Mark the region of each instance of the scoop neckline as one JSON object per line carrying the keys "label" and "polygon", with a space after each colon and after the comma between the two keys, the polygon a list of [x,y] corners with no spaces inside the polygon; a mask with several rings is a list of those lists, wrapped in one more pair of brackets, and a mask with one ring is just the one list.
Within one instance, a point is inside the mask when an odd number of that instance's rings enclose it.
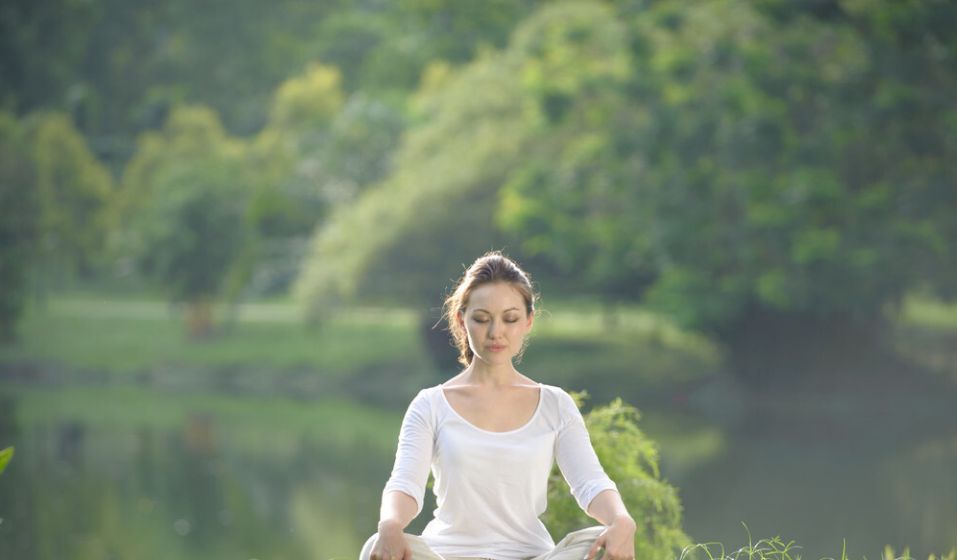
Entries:
{"label": "scoop neckline", "polygon": [[538,403],[532,415],[526,423],[521,426],[511,430],[505,431],[493,431],[480,428],[460,415],[455,409],[448,400],[443,388],[442,383],[436,386],[445,405],[457,418],[467,425],[476,430],[487,434],[498,435],[506,435],[518,432],[523,430],[532,424],[538,416],[544,400],[544,385],[541,383],[537,383],[539,390]]}

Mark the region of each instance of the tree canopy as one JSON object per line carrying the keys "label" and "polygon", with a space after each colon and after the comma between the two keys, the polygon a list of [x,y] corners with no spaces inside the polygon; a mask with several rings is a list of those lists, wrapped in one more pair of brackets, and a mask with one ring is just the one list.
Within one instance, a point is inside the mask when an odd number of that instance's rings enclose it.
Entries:
{"label": "tree canopy", "polygon": [[394,294],[412,294],[425,284],[418,270],[453,272],[456,255],[473,254],[491,243],[513,246],[517,255],[544,259],[574,281],[577,291],[609,298],[641,300],[674,315],[686,325],[724,335],[755,329],[786,337],[792,317],[813,331],[829,323],[846,330],[866,330],[908,291],[928,288],[943,296],[954,295],[957,192],[954,187],[957,111],[946,92],[955,91],[957,36],[937,21],[953,21],[956,8],[944,3],[918,2],[894,8],[882,3],[841,3],[803,10],[782,2],[662,1],[644,4],[552,3],[539,8],[517,26],[506,45],[458,68],[432,67],[417,97],[415,124],[405,137],[393,172],[352,207],[343,208],[319,229],[298,290],[314,310],[368,290],[384,275]]}
{"label": "tree canopy", "polygon": [[[957,150],[957,113],[950,94],[957,89],[957,6],[929,0],[903,3],[839,0],[797,4],[780,0],[728,1],[496,2],[496,11],[467,2],[338,2],[307,5],[287,0],[269,8],[244,0],[231,6],[228,19],[176,0],[163,5],[96,0],[68,8],[58,41],[41,44],[31,30],[52,18],[59,3],[13,3],[0,19],[3,76],[24,76],[33,62],[46,61],[28,80],[0,81],[0,97],[29,133],[44,238],[87,266],[103,238],[125,239],[125,229],[184,169],[227,168],[242,192],[243,220],[253,234],[244,254],[248,262],[261,258],[267,245],[288,256],[285,276],[298,267],[303,238],[313,235],[295,290],[314,316],[358,296],[430,303],[474,254],[500,247],[554,277],[558,290],[615,301],[641,301],[730,341],[733,333],[811,331],[829,323],[866,330],[909,291],[928,290],[948,299],[957,295],[957,194],[953,164]],[[115,202],[107,168],[122,174]],[[26,112],[54,105],[66,112]]]}

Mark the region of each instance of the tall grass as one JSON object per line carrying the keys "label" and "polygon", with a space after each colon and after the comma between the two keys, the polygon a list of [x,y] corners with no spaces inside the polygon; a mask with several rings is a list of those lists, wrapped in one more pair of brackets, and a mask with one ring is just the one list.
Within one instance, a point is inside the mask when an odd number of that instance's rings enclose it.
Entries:
{"label": "tall grass", "polygon": [[[801,547],[792,540],[786,541],[779,536],[754,541],[747,525],[742,523],[748,536],[748,544],[733,550],[729,550],[720,542],[697,543],[686,547],[680,553],[678,560],[801,560],[799,552]],[[884,548],[881,560],[916,560],[910,554],[909,549],[905,548],[900,555],[895,554],[894,549],[888,545]],[[957,560],[957,546],[945,554],[940,555],[930,554],[927,560]],[[837,560],[848,560],[846,541],[842,545],[841,553]],[[836,560],[829,557],[820,560]]]}

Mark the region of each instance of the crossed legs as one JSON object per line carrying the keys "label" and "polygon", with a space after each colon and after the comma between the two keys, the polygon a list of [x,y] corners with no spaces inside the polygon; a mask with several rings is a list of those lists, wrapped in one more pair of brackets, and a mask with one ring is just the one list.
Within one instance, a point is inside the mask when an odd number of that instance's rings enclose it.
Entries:
{"label": "crossed legs", "polygon": [[[594,526],[569,533],[557,543],[554,549],[541,555],[525,560],[582,560],[603,530],[605,526]],[[412,551],[412,560],[477,560],[461,557],[443,557],[432,550],[419,535],[404,534]],[[370,560],[371,551],[379,535],[374,533],[366,542],[360,553],[359,560]]]}

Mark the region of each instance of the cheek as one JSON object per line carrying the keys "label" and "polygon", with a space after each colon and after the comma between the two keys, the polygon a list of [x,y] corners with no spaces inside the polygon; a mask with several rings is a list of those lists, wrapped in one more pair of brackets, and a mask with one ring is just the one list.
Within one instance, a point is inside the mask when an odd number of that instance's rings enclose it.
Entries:
{"label": "cheek", "polygon": [[482,330],[482,326],[474,323],[466,323],[466,331],[469,337],[475,338]]}

